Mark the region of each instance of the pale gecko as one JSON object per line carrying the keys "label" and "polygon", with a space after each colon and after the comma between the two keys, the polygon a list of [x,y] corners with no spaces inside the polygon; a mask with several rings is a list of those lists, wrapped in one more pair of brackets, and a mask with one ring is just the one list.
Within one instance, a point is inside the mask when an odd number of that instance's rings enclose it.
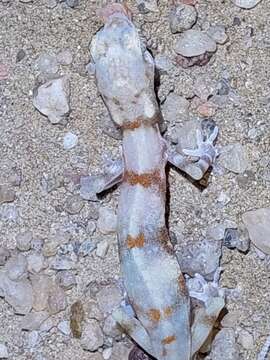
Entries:
{"label": "pale gecko", "polygon": [[[159,125],[161,114],[154,89],[154,60],[148,50],[142,45],[137,31],[132,22],[129,10],[123,5],[116,3],[108,6],[100,12],[105,24],[92,40],[90,50],[95,69],[97,87],[114,122],[122,129],[123,135],[122,153],[123,160],[115,163],[107,174],[100,192],[120,182],[120,195],[118,207],[118,242],[122,276],[129,303],[127,307],[121,306],[114,313],[114,317],[130,337],[148,353],[158,360],[191,360],[204,343],[212,329],[217,317],[224,306],[224,298],[216,283],[206,283],[202,277],[198,276],[201,286],[201,292],[189,291],[172,246],[165,220],[166,182],[165,166],[168,161],[197,180],[202,177],[216,158],[217,152],[213,144],[218,132],[216,127],[208,138],[204,139],[198,131],[198,149],[185,151],[186,156],[172,151],[160,134]],[[199,306],[192,310],[190,303],[191,296],[198,299]],[[191,161],[190,157],[195,157],[196,161]]]}

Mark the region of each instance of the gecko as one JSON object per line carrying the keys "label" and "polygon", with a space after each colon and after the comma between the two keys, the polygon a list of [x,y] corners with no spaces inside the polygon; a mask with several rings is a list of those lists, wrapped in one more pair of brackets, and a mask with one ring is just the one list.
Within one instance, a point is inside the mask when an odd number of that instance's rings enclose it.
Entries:
{"label": "gecko", "polygon": [[[160,133],[159,125],[162,117],[154,89],[154,79],[155,67],[153,57],[142,43],[137,30],[133,23],[130,10],[123,4],[113,3],[100,10],[99,14],[104,21],[104,25],[94,36],[90,45],[91,60],[94,65],[97,88],[114,123],[121,128],[123,134],[122,147],[122,159],[111,166],[98,192],[101,192],[120,182],[117,233],[121,271],[128,302],[115,310],[113,316],[120,326],[136,343],[157,360],[189,360],[193,358],[207,339],[220,312],[224,305],[224,297],[218,288],[217,283],[208,283],[199,275],[196,281],[200,283],[200,290],[189,289],[186,279],[182,273],[171,243],[165,219],[166,189],[166,180],[165,165],[170,163],[196,180],[200,179],[214,162],[217,154],[214,144],[218,131],[217,126],[206,139],[199,131],[197,135],[198,148],[194,149],[186,149],[184,156],[172,150]],[[191,306],[192,298],[199,302],[195,308]]]}

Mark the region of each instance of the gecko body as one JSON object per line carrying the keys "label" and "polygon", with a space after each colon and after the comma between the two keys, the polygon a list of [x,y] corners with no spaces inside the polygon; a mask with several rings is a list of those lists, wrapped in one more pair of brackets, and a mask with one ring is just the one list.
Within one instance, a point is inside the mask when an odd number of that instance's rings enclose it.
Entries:
{"label": "gecko body", "polygon": [[[138,33],[131,20],[128,10],[120,4],[115,4],[106,8],[103,13],[105,25],[95,36],[91,44],[91,55],[94,62],[97,86],[114,122],[123,129],[123,160],[120,176],[113,177],[121,180],[118,210],[118,239],[121,268],[124,284],[133,313],[133,315],[121,309],[115,313],[115,317],[130,336],[150,354],[159,360],[190,360],[194,351],[192,347],[192,337],[190,317],[190,299],[183,275],[170,241],[165,219],[166,181],[165,167],[169,157],[167,146],[159,131],[160,111],[154,90],[154,64],[152,56],[141,44]],[[200,158],[200,165],[208,167],[209,157]]]}

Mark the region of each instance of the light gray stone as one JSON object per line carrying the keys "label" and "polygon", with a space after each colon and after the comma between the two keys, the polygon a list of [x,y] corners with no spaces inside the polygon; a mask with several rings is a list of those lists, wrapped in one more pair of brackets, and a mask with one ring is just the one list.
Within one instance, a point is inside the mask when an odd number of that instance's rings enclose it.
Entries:
{"label": "light gray stone", "polygon": [[56,56],[53,54],[49,54],[45,53],[40,55],[36,62],[36,66],[38,70],[42,73],[47,74],[56,74],[58,70],[58,62]]}
{"label": "light gray stone", "polygon": [[212,350],[210,356],[211,359],[220,360],[239,360],[239,351],[238,347],[236,343],[234,330],[229,328],[224,328],[219,331],[213,341],[212,348]]}
{"label": "light gray stone", "polygon": [[221,152],[219,158],[219,164],[228,170],[238,174],[240,173],[244,173],[247,169],[249,165],[249,163],[247,155],[244,147],[239,143],[234,143],[236,144],[232,144],[224,146],[221,150]]}
{"label": "light gray stone", "polygon": [[183,3],[173,7],[169,19],[171,32],[174,33],[182,32],[182,31],[190,29],[196,22],[197,18],[197,11],[195,7],[190,5],[188,5]]}
{"label": "light gray stone", "polygon": [[167,97],[165,101],[162,106],[162,113],[165,121],[172,124],[177,123],[184,123],[189,120],[189,107],[190,105],[188,100],[187,100],[183,97],[175,93],[170,93]]}
{"label": "light gray stone", "polygon": [[29,231],[22,232],[24,233],[19,233],[16,237],[16,244],[17,248],[21,251],[26,251],[30,250],[31,246],[31,243],[33,236],[32,232],[28,230]]}
{"label": "light gray stone", "polygon": [[37,330],[39,329],[41,325],[45,320],[49,318],[49,313],[46,311],[42,311],[40,312],[32,312],[28,314],[27,314],[22,318],[21,327],[24,330],[30,331]]}
{"label": "light gray stone", "polygon": [[179,37],[175,45],[175,49],[176,53],[186,57],[192,57],[201,55],[207,52],[215,52],[217,47],[215,41],[205,33],[201,31],[197,30],[188,30],[179,36]]}
{"label": "light gray stone", "polygon": [[52,124],[56,124],[60,122],[67,116],[70,110],[69,104],[70,92],[70,83],[66,75],[58,78],[48,81],[34,90],[33,104],[43,115],[47,116],[49,120]]}
{"label": "light gray stone", "polygon": [[100,309],[103,313],[110,313],[121,303],[122,299],[122,295],[120,290],[117,286],[113,285],[107,287],[103,287],[96,295],[98,304]]}
{"label": "light gray stone", "polygon": [[218,44],[225,44],[228,39],[228,37],[226,33],[225,28],[223,25],[213,25],[207,30],[207,34]]}
{"label": "light gray stone", "polygon": [[14,201],[15,199],[15,194],[14,190],[9,187],[6,185],[0,185],[0,205],[5,203],[9,203]]}
{"label": "light gray stone", "polygon": [[43,269],[45,268],[45,264],[43,255],[42,254],[34,253],[27,256],[28,267],[28,271],[32,273],[38,273]]}
{"label": "light gray stone", "polygon": [[63,141],[63,146],[65,150],[69,150],[75,147],[78,143],[78,136],[70,132],[69,132],[65,134]]}
{"label": "light gray stone", "polygon": [[8,350],[6,345],[2,343],[0,343],[0,359],[5,359],[9,358]]}
{"label": "light gray stone", "polygon": [[234,4],[239,7],[245,9],[251,9],[253,8],[261,2],[261,0],[233,0]]}
{"label": "light gray stone", "polygon": [[250,238],[252,242],[257,248],[265,253],[265,254],[270,255],[270,208],[262,208],[255,210],[247,212],[242,215],[242,219],[245,225],[248,230]]}
{"label": "light gray stone", "polygon": [[88,321],[88,322],[84,327],[81,338],[81,345],[84,350],[92,351],[96,351],[97,349],[103,345],[104,341],[103,334],[98,322],[98,321],[92,319]]}
{"label": "light gray stone", "polygon": [[113,209],[112,209],[108,207],[101,207],[99,210],[99,217],[97,222],[97,226],[99,230],[102,234],[111,234],[116,233],[117,227],[117,217]]}
{"label": "light gray stone", "polygon": [[26,257],[22,254],[18,254],[13,256],[7,261],[7,262],[5,266],[5,271],[7,272],[7,276],[12,280],[18,280],[26,277],[27,271],[27,267],[28,265]]}

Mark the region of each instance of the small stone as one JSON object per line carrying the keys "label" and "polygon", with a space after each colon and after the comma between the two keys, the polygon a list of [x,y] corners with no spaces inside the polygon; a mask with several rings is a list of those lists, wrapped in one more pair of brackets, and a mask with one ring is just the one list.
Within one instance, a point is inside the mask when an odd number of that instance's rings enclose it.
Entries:
{"label": "small stone", "polygon": [[178,4],[177,6],[173,7],[172,11],[171,11],[169,20],[170,24],[170,28],[172,33],[176,33],[184,31],[189,29],[196,23],[197,19],[197,12],[195,7],[190,5],[184,4]]}
{"label": "small stone", "polygon": [[216,42],[205,33],[201,31],[195,30],[188,30],[181,34],[175,46],[176,53],[181,55],[185,57],[193,57],[201,55],[207,52],[215,52],[217,47]]}
{"label": "small stone", "polygon": [[5,359],[9,358],[8,350],[6,345],[2,343],[0,343],[0,359]]}
{"label": "small stone", "polygon": [[0,266],[1,266],[5,265],[7,261],[10,256],[10,252],[7,248],[3,247],[0,247]]}
{"label": "small stone", "polygon": [[0,205],[5,203],[9,203],[14,201],[15,199],[15,193],[12,189],[5,185],[0,185]]}
{"label": "small stone", "polygon": [[22,320],[21,327],[24,330],[30,331],[37,330],[39,329],[41,325],[45,320],[49,318],[49,313],[46,311],[42,311],[40,312],[32,312],[28,314],[25,315]]}
{"label": "small stone", "polygon": [[96,229],[96,225],[94,221],[89,220],[88,222],[85,231],[86,229],[87,234],[91,236],[92,235],[93,235]]}
{"label": "small stone", "polygon": [[123,137],[121,128],[115,124],[115,123],[112,119],[108,111],[104,112],[103,112],[100,117],[100,120],[102,124],[102,129],[104,133],[105,134],[117,140],[121,140],[122,138]]}
{"label": "small stone", "polygon": [[48,304],[49,293],[53,283],[50,277],[46,275],[37,275],[37,274],[31,276],[31,282],[33,290],[33,309],[38,312],[46,309]]}
{"label": "small stone", "polygon": [[21,251],[26,251],[30,250],[31,246],[31,244],[33,236],[32,232],[28,230],[29,231],[26,231],[17,235],[16,238],[16,244],[17,248]]}
{"label": "small stone", "polygon": [[62,288],[61,289],[58,285],[54,284],[50,289],[49,291],[48,304],[49,313],[53,315],[58,313],[61,311],[65,310],[65,309],[67,305],[66,296]]}
{"label": "small stone", "polygon": [[118,359],[124,360],[128,360],[129,358],[130,348],[129,348],[124,344],[122,342],[118,342],[114,344],[111,358],[109,359],[112,360],[120,360]]}
{"label": "small stone", "polygon": [[55,256],[57,252],[59,245],[59,243],[53,239],[47,239],[44,244],[42,251],[44,256],[47,257]]}
{"label": "small stone", "polygon": [[97,245],[96,255],[101,258],[104,258],[105,257],[107,253],[109,248],[109,244],[108,241],[104,240],[100,242]]}
{"label": "small stone", "polygon": [[73,196],[68,197],[65,203],[64,207],[65,211],[71,215],[74,215],[79,213],[82,209],[84,205],[83,201],[82,200],[79,196],[75,195],[71,195]]}
{"label": "small stone", "polygon": [[207,101],[211,95],[212,96],[215,92],[216,88],[216,82],[213,80],[208,76],[199,76],[195,81],[193,89],[196,96],[200,98],[203,101]]}
{"label": "small stone", "polygon": [[62,65],[66,65],[66,66],[71,64],[73,60],[73,56],[70,50],[66,49],[64,49],[57,54],[57,58],[58,62]]}
{"label": "small stone", "polygon": [[26,54],[26,52],[22,49],[20,49],[17,54],[16,57],[16,63],[20,62],[21,61],[25,58]]}
{"label": "small stone", "polygon": [[69,150],[75,147],[78,143],[78,136],[70,132],[68,132],[64,137],[63,141],[63,145],[65,150]]}
{"label": "small stone", "polygon": [[84,350],[92,351],[96,351],[98,348],[102,346],[104,342],[103,335],[102,331],[97,321],[92,319],[88,321],[83,330],[81,340],[81,344]]}
{"label": "small stone", "polygon": [[40,332],[43,333],[48,333],[54,326],[55,328],[55,322],[53,318],[51,317],[49,318],[42,323],[39,329]]}
{"label": "small stone", "polygon": [[219,195],[217,199],[217,202],[222,206],[226,206],[231,200],[231,199],[226,193],[222,191]]}
{"label": "small stone", "polygon": [[218,241],[218,240],[222,240],[224,238],[225,230],[226,228],[224,224],[214,224],[209,226],[206,231],[206,237]]}
{"label": "small stone", "polygon": [[[105,319],[103,319],[103,315],[96,301],[92,299],[87,299],[87,300],[84,305],[85,315],[86,318],[89,318],[99,320],[97,321],[101,322]],[[92,296],[92,293],[89,295]]]}
{"label": "small stone", "polygon": [[247,331],[243,329],[239,332],[238,337],[238,342],[243,348],[247,350],[251,350],[254,346],[254,339],[252,334],[251,334]]}
{"label": "small stone", "polygon": [[56,271],[67,270],[75,269],[76,268],[76,264],[73,260],[66,256],[63,256],[59,255],[55,258],[54,258],[50,265],[50,268],[56,270]]}
{"label": "small stone", "polygon": [[221,241],[212,241],[204,240],[198,243],[187,245],[177,251],[177,257],[180,264],[181,270],[191,276],[193,276],[197,273],[201,274],[204,277],[208,280],[213,280],[213,277],[219,265],[221,254]]}
{"label": "small stone", "polygon": [[19,280],[26,277],[27,269],[27,261],[26,257],[22,254],[19,254],[12,256],[7,262],[5,266],[5,271],[7,272],[7,276],[12,280]]}
{"label": "small stone", "polygon": [[252,242],[257,248],[265,253],[265,254],[270,255],[270,208],[263,208],[247,212],[242,215],[242,219],[248,231],[250,238]]}
{"label": "small stone", "polygon": [[197,108],[198,115],[205,118],[210,118],[214,116],[216,112],[217,108],[215,104],[210,101],[207,101],[207,102],[200,104]]}
{"label": "small stone", "polygon": [[14,309],[15,314],[25,314],[29,313],[32,307],[33,303],[33,293],[32,288],[30,282],[26,279],[18,281],[11,281],[5,273],[0,273],[0,295],[5,298],[6,302],[10,304]]}
{"label": "small stone", "polygon": [[97,222],[97,226],[99,230],[102,234],[112,234],[116,233],[117,229],[117,217],[113,209],[112,209],[108,207],[101,207],[99,210],[99,218]]}
{"label": "small stone", "polygon": [[221,322],[222,327],[227,328],[235,328],[235,327],[239,322],[239,321],[241,314],[239,311],[235,310],[236,311],[229,311],[223,318]]}
{"label": "small stone", "polygon": [[234,143],[236,144],[232,144],[224,146],[221,151],[219,158],[220,165],[227,169],[228,170],[238,174],[240,173],[244,173],[248,167],[249,166],[249,162],[244,147],[239,143]]}
{"label": "small stone", "polygon": [[31,254],[27,257],[28,267],[28,271],[32,273],[39,273],[45,266],[44,262],[44,258],[42,254],[34,253],[32,254]]}
{"label": "small stone", "polygon": [[67,336],[70,336],[71,332],[70,325],[69,321],[63,320],[65,321],[61,321],[58,325],[57,328],[59,329],[61,333]]}
{"label": "small stone", "polygon": [[74,8],[78,6],[79,4],[79,0],[66,0],[66,3],[69,7]]}
{"label": "small stone", "polygon": [[80,300],[77,301],[71,305],[70,325],[70,326],[73,337],[78,338],[80,338],[82,334],[82,327],[85,316],[85,314],[83,306]]}
{"label": "small stone", "polygon": [[9,77],[9,69],[8,65],[0,63],[0,81],[3,80],[7,80]]}
{"label": "small stone", "polygon": [[261,2],[261,0],[233,0],[234,4],[239,7],[242,8],[247,9],[251,9],[253,8]]}
{"label": "small stone", "polygon": [[239,359],[239,350],[235,340],[235,334],[233,329],[228,328],[224,328],[219,331],[213,341],[212,348],[210,355],[211,359],[220,360],[234,360]]}
{"label": "small stone", "polygon": [[103,359],[105,360],[109,360],[112,354],[112,348],[110,347],[105,349],[104,349],[102,353]]}
{"label": "small stone", "polygon": [[83,199],[93,201],[98,201],[97,195],[102,189],[104,185],[104,177],[101,175],[94,175],[90,176],[82,176],[80,179],[80,195]]}
{"label": "small stone", "polygon": [[38,331],[34,330],[34,331],[29,332],[28,335],[26,347],[32,350],[33,349],[38,346],[39,343],[41,339],[40,338]]}
{"label": "small stone", "polygon": [[36,65],[38,69],[41,73],[48,74],[56,74],[58,70],[58,62],[56,57],[53,53],[53,55],[49,54],[44,54],[40,55],[36,63]]}
{"label": "small stone", "polygon": [[93,241],[89,239],[89,240],[84,241],[80,246],[78,251],[78,255],[84,257],[89,255],[89,254],[93,252],[93,251],[96,247],[96,245]]}
{"label": "small stone", "polygon": [[228,39],[228,37],[225,30],[225,27],[221,25],[213,25],[215,26],[211,26],[207,31],[208,36],[209,36],[218,44],[225,44]]}
{"label": "small stone", "polygon": [[56,278],[59,285],[59,286],[65,290],[68,290],[72,288],[77,284],[75,275],[70,271],[68,271],[64,270],[57,273]]}
{"label": "small stone", "polygon": [[34,94],[33,103],[36,108],[44,115],[48,117],[49,121],[53,124],[57,124],[67,116],[70,110],[69,104],[70,92],[70,83],[66,75],[58,78],[48,81],[34,90]]}
{"label": "small stone", "polygon": [[158,11],[158,5],[157,0],[136,0],[136,2],[138,6],[139,11],[144,14],[147,14],[149,12],[154,12]]}
{"label": "small stone", "polygon": [[183,149],[193,149],[197,148],[197,142],[196,133],[201,130],[201,123],[197,119],[193,119],[186,122],[181,126],[175,128],[175,132],[178,140],[177,151],[181,153]]}
{"label": "small stone", "polygon": [[156,68],[158,69],[160,73],[168,73],[173,67],[174,66],[172,62],[166,55],[162,54],[157,54],[154,59]]}
{"label": "small stone", "polygon": [[236,248],[239,241],[239,234],[237,229],[226,229],[224,237],[224,241],[223,243],[227,248],[232,249]]}
{"label": "small stone", "polygon": [[165,121],[171,124],[178,123],[183,123],[189,120],[189,105],[190,107],[189,101],[175,93],[170,93],[167,97],[163,105],[162,106],[162,112]]}
{"label": "small stone", "polygon": [[57,0],[46,0],[45,5],[47,8],[52,9],[56,7],[58,3]]}
{"label": "small stone", "polygon": [[105,320],[104,322],[103,329],[104,334],[112,338],[117,338],[121,337],[122,333],[119,327],[119,325],[114,319],[112,315],[109,315]]}
{"label": "small stone", "polygon": [[105,313],[109,314],[110,313],[118,306],[119,306],[122,300],[122,295],[119,289],[119,288],[114,285],[112,285],[107,287],[103,287],[96,295],[97,301],[100,309],[105,315]]}

